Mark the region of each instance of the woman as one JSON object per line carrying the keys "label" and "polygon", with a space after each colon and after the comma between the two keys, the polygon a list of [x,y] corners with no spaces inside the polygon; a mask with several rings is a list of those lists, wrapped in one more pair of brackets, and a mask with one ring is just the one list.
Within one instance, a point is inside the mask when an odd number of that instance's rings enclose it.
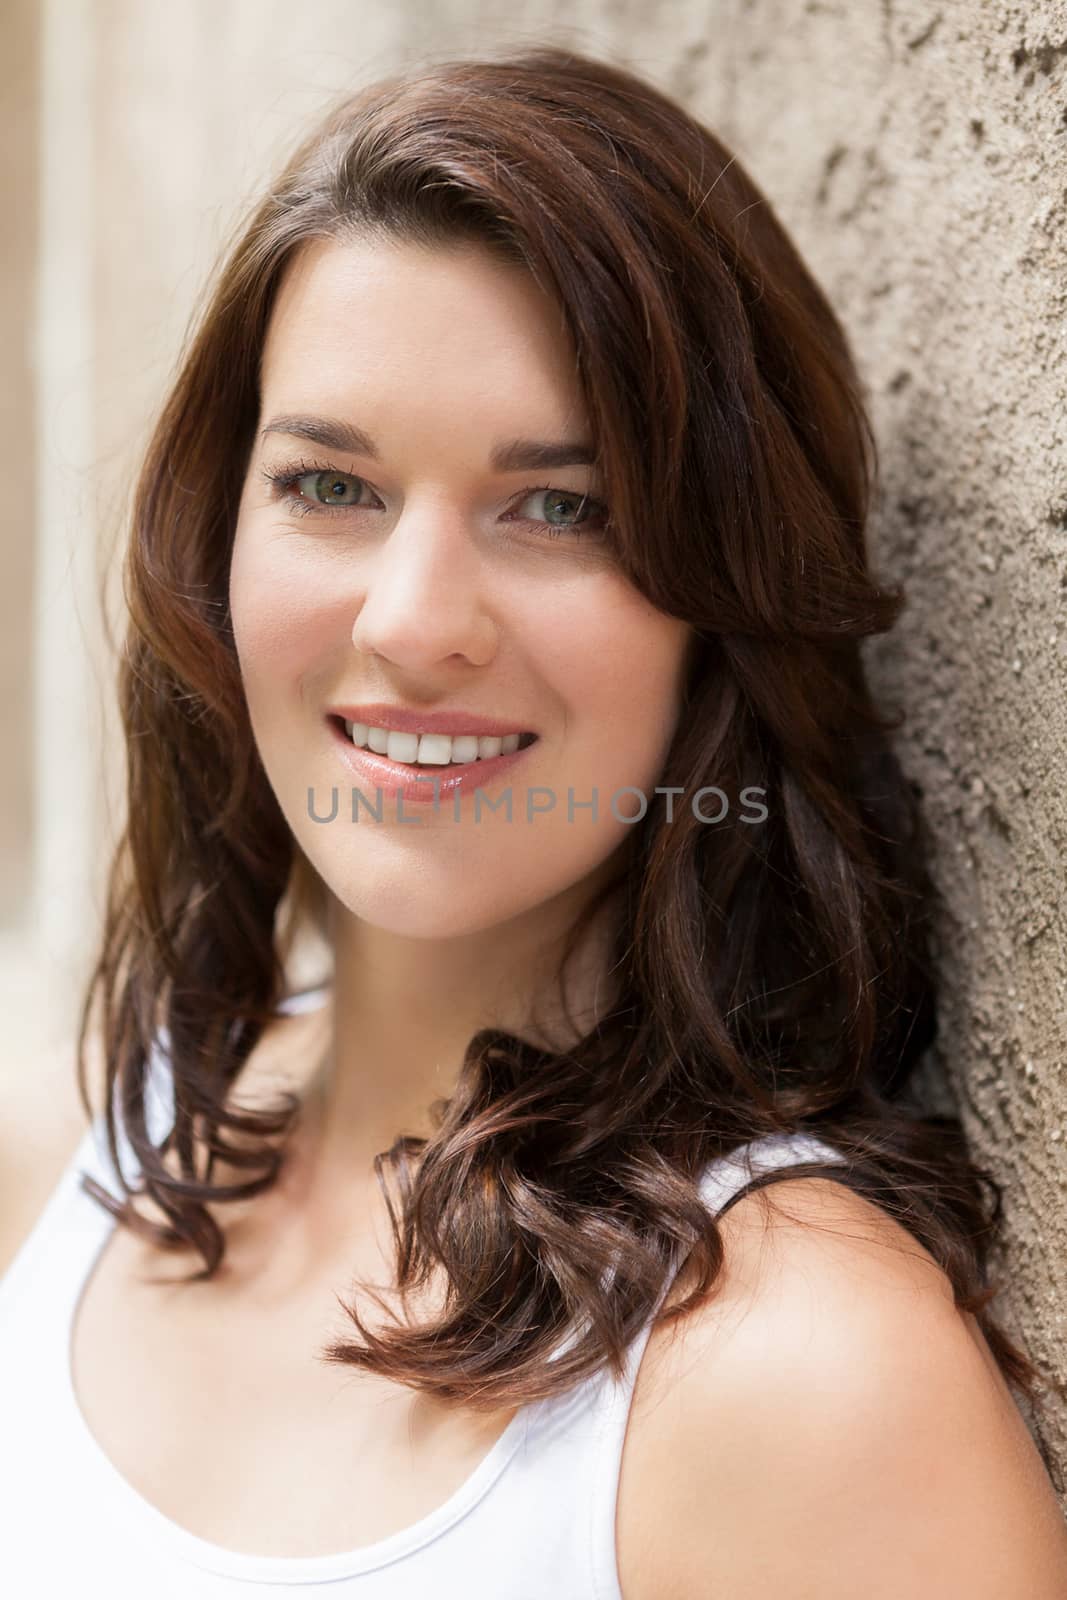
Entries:
{"label": "woman", "polygon": [[[138,484],[126,573],[131,620],[120,680],[129,765],[129,829],[114,866],[104,941],[83,1012],[79,1072],[87,1110],[90,1050],[104,1063],[104,1108],[4,1283],[7,1547],[26,1593],[235,1595],[251,1582],[370,1595],[896,1597],[1067,1595],[1067,1531],[1007,1382],[1031,1396],[1037,1373],[990,1315],[985,1267],[994,1221],[955,1124],[920,1116],[903,1092],[933,1024],[925,941],[930,902],[913,803],[863,679],[859,641],[892,625],[902,600],[870,577],[863,541],[874,456],[849,350],[833,314],[756,187],[710,132],[622,68],[543,47],[507,59],[440,63],[377,83],[334,109],[273,183],[229,254],[161,416]],[[330,957],[321,987],[286,995],[298,941],[317,930]]]}

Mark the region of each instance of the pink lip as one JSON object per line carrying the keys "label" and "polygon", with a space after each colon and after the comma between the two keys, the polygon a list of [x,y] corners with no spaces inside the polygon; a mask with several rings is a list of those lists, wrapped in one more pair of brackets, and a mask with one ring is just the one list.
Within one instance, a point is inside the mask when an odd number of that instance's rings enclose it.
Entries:
{"label": "pink lip", "polygon": [[[410,766],[391,761],[385,756],[354,745],[337,721],[327,718],[331,736],[338,745],[342,757],[359,781],[366,803],[373,808],[377,802],[376,790],[393,802],[400,796],[405,803],[431,804],[455,793],[484,789],[526,755],[533,745],[509,753],[456,766],[423,767],[416,774]],[[395,731],[437,731],[423,722],[415,729]],[[347,720],[365,720],[361,717]]]}
{"label": "pink lip", "polygon": [[379,703],[363,705],[340,705],[327,707],[327,714],[349,721],[399,732],[452,734],[458,736],[504,736],[510,733],[535,732],[516,721],[506,722],[457,709],[432,712]]}

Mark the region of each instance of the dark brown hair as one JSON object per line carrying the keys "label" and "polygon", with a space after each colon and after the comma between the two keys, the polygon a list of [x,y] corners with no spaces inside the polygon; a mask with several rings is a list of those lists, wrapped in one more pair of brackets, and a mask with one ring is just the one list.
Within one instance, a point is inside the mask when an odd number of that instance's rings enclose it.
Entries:
{"label": "dark brown hair", "polygon": [[[840,1180],[897,1218],[945,1270],[960,1307],[974,1312],[1004,1375],[1032,1398],[1038,1371],[991,1318],[987,1258],[1000,1222],[1000,1187],[970,1160],[958,1119],[924,1113],[908,1086],[935,1027],[929,938],[933,904],[916,801],[888,737],[900,722],[874,708],[860,656],[861,640],[892,627],[904,600],[871,578],[864,538],[878,458],[843,328],[759,189],[717,138],[658,90],[618,64],[541,46],[505,56],[421,63],[344,99],[304,141],[251,214],[222,262],[159,418],[137,483],[124,577],[129,619],[119,681],[128,763],[128,822],[111,870],[105,929],[80,1019],[79,1080],[87,1110],[85,1047],[92,1009],[99,1000],[111,1156],[122,1128],[142,1173],[121,1202],[87,1179],[87,1187],[118,1219],[163,1247],[195,1246],[213,1276],[226,1240],[208,1206],[257,1194],[275,1182],[300,1102],[241,1109],[229,1097],[285,989],[285,908],[309,905],[315,886],[265,775],[251,734],[228,609],[228,576],[237,507],[258,419],[259,358],[281,275],[305,241],[376,236],[438,247],[470,240],[529,270],[560,304],[575,347],[620,569],[660,610],[689,622],[695,642],[684,712],[660,784],[767,789],[768,818],[759,826],[704,825],[682,804],[671,822],[653,805],[627,836],[617,894],[613,1007],[573,1049],[557,1054],[495,1029],[471,1039],[454,1096],[437,1104],[431,1140],[398,1139],[375,1163],[393,1224],[402,1293],[443,1270],[448,1295],[438,1318],[371,1333],[349,1308],[362,1341],[330,1345],[329,1357],[478,1409],[516,1405],[558,1392],[622,1356],[685,1257],[699,1268],[695,1289],[669,1315],[683,1314],[711,1291],[723,1261],[719,1231],[696,1187],[706,1162],[762,1134],[807,1129],[839,1148],[845,1165],[802,1164],[757,1181],[816,1174]],[[175,1126],[158,1148],[145,1121],[150,1046],[165,1028],[175,1092]],[[239,1184],[211,1182],[217,1160],[248,1172]],[[153,1223],[131,1201],[146,1193],[169,1221]],[[399,1216],[385,1184],[387,1171],[400,1186]]]}

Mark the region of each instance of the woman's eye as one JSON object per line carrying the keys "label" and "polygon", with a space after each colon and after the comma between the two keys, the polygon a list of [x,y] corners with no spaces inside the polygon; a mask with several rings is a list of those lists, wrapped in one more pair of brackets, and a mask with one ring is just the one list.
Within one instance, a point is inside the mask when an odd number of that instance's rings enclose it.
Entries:
{"label": "woman's eye", "polygon": [[293,480],[293,487],[299,489],[305,485],[309,486],[302,491],[314,504],[350,507],[358,504],[365,481],[353,475],[331,471],[314,471]]}
{"label": "woman's eye", "polygon": [[585,535],[603,531],[608,509],[601,503],[582,493],[560,490],[544,486],[525,491],[518,507],[540,503],[540,514],[522,519],[545,523],[551,533],[573,532]]}

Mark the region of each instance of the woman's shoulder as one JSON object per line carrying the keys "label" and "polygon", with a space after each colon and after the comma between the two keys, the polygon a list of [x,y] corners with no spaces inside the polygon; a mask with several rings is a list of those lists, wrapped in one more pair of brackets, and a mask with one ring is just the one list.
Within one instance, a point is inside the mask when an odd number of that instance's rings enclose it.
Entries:
{"label": "woman's shoulder", "polygon": [[804,1591],[837,1600],[862,1592],[871,1600],[907,1593],[914,1600],[965,1592],[975,1600],[1025,1593],[1034,1600],[1063,1600],[1067,1593],[1067,1529],[1038,1452],[973,1318],[957,1311],[949,1277],[911,1234],[878,1206],[831,1178],[797,1176],[737,1200],[720,1218],[725,1264],[712,1296],[658,1337],[650,1383],[656,1402],[644,1425],[625,1526],[631,1528],[634,1579],[626,1600],[658,1600],[669,1594],[735,1593],[759,1600],[796,1592],[796,1574],[804,1572]]}

